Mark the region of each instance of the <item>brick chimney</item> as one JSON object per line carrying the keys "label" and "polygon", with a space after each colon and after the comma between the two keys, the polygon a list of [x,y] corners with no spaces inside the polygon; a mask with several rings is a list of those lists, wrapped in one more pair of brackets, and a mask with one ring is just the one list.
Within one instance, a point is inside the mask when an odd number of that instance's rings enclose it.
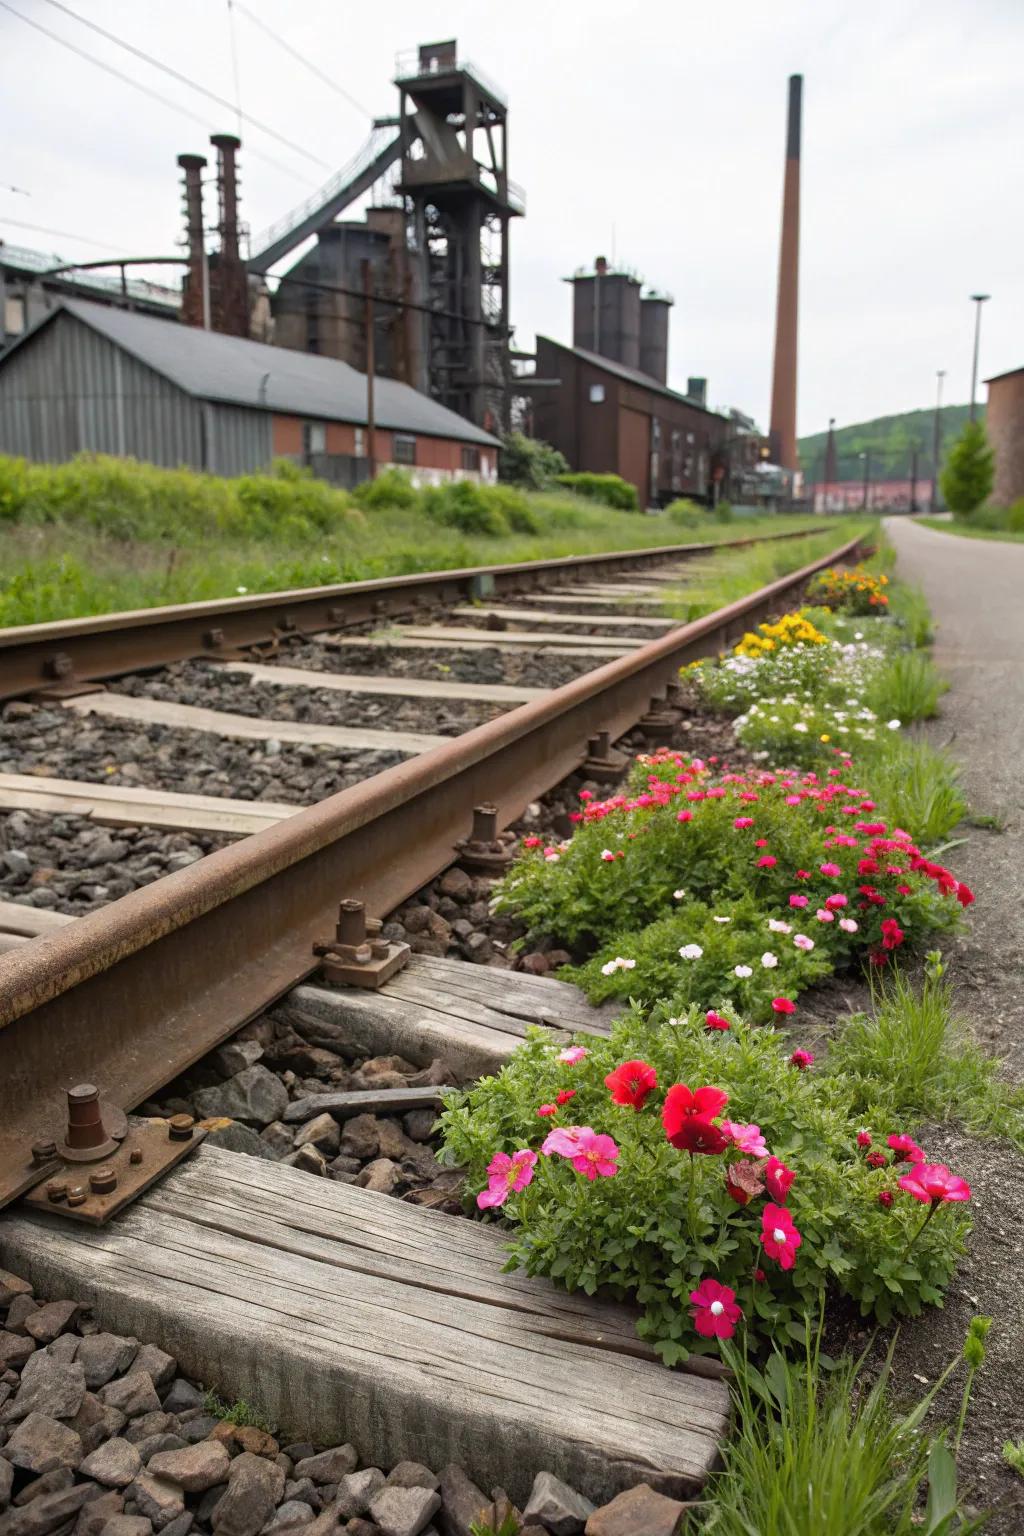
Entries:
{"label": "brick chimney", "polygon": [[183,206],[188,254],[188,270],[182,286],[182,320],[185,324],[200,327],[207,323],[204,293],[206,282],[206,263],[203,212],[202,172],[207,163],[204,157],[192,154],[180,154],[176,162],[183,172]]}

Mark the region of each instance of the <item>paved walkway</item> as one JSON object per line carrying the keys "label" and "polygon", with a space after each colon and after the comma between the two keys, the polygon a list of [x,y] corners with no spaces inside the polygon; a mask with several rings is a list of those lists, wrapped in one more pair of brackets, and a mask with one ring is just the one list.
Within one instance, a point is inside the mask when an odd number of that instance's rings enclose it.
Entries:
{"label": "paved walkway", "polygon": [[[898,575],[923,587],[938,625],[934,654],[937,665],[952,686],[928,735],[959,759],[972,813],[997,815],[1006,827],[1002,834],[971,827],[955,834],[966,839],[943,858],[977,891],[966,934],[945,944],[962,1014],[985,1046],[1004,1060],[1008,1075],[1024,1082],[1024,545],[963,538],[893,518],[885,528],[898,553]],[[990,1536],[1018,1536],[1024,1529],[1024,1496],[1020,1479],[1002,1464],[1002,1441],[1024,1437],[1024,1413],[1020,1384],[1024,1374],[1024,1159],[1001,1141],[977,1141],[954,1130],[926,1131],[921,1138],[931,1158],[946,1162],[971,1182],[973,1228],[969,1256],[960,1263],[944,1309],[903,1326],[897,1351],[900,1385],[911,1391],[925,1377],[932,1381],[944,1362],[956,1357],[971,1315],[978,1312],[994,1316],[988,1363],[978,1381],[959,1462],[974,1502],[998,1508]],[[962,1384],[958,1377],[941,1408],[954,1414]]]}

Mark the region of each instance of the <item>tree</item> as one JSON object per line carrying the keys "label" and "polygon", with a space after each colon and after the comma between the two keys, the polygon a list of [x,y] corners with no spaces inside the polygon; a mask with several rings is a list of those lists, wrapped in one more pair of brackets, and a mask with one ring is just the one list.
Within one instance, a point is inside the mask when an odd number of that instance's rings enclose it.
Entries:
{"label": "tree", "polygon": [[955,515],[967,517],[985,502],[991,492],[994,480],[994,456],[983,425],[979,422],[968,422],[950,451],[946,465],[940,476],[942,493],[948,507]]}
{"label": "tree", "polygon": [[540,491],[552,485],[556,476],[568,470],[568,464],[562,454],[548,444],[513,431],[503,436],[499,462],[499,476],[502,481],[529,490]]}

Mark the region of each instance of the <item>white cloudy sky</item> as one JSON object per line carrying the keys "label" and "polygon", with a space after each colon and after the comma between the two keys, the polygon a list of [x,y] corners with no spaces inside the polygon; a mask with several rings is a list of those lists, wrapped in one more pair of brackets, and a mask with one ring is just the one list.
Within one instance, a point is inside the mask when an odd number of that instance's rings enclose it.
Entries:
{"label": "white cloudy sky", "polygon": [[[245,0],[245,6],[320,67],[372,114],[394,111],[393,55],[420,42],[457,35],[462,51],[505,87],[510,100],[510,174],[528,190],[528,217],[512,227],[512,317],[521,345],[539,331],[569,340],[569,292],[559,279],[599,253],[612,254],[675,295],[669,381],[684,387],[688,373],[708,375],[712,401],[767,418],[787,75],[805,74],[799,430],[930,404],[938,367],[948,369],[947,400],[968,398],[973,290],[992,292],[983,335],[983,375],[1024,365],[1024,200],[1020,195],[1024,110],[1024,3],[1020,0],[591,0],[384,0]],[[232,114],[105,41],[48,0],[1,0],[0,239],[83,259],[109,254],[174,254],[180,233],[177,152],[205,149],[208,132],[235,129]],[[255,26],[236,1],[235,20],[242,108],[324,162],[319,166],[249,126],[243,130],[243,215],[256,232],[302,199],[356,152],[368,128],[367,116],[297,63]],[[66,0],[70,8],[225,97],[234,100],[227,0]],[[12,13],[20,13],[196,116],[193,122],[40,34]],[[78,236],[41,235],[14,220]]]}

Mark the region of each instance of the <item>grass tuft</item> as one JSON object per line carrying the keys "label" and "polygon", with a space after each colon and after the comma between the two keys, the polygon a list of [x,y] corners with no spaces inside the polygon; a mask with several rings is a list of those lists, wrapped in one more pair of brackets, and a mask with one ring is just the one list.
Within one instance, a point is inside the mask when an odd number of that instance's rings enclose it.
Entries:
{"label": "grass tuft", "polygon": [[203,1403],[204,1413],[219,1418],[222,1422],[241,1427],[249,1427],[272,1433],[272,1427],[265,1414],[257,1407],[242,1398],[231,1404],[226,1403],[215,1391],[210,1390],[205,1393]]}
{"label": "grass tuft", "polygon": [[896,735],[886,741],[886,752],[872,760],[870,774],[872,793],[892,823],[910,832],[916,842],[932,848],[943,840],[962,819],[968,807],[960,786],[958,767],[950,757],[921,740]]}
{"label": "grass tuft", "polygon": [[868,693],[867,704],[883,719],[894,717],[904,724],[933,717],[937,714],[939,700],[948,687],[927,655],[919,651],[898,652],[881,668]]}

